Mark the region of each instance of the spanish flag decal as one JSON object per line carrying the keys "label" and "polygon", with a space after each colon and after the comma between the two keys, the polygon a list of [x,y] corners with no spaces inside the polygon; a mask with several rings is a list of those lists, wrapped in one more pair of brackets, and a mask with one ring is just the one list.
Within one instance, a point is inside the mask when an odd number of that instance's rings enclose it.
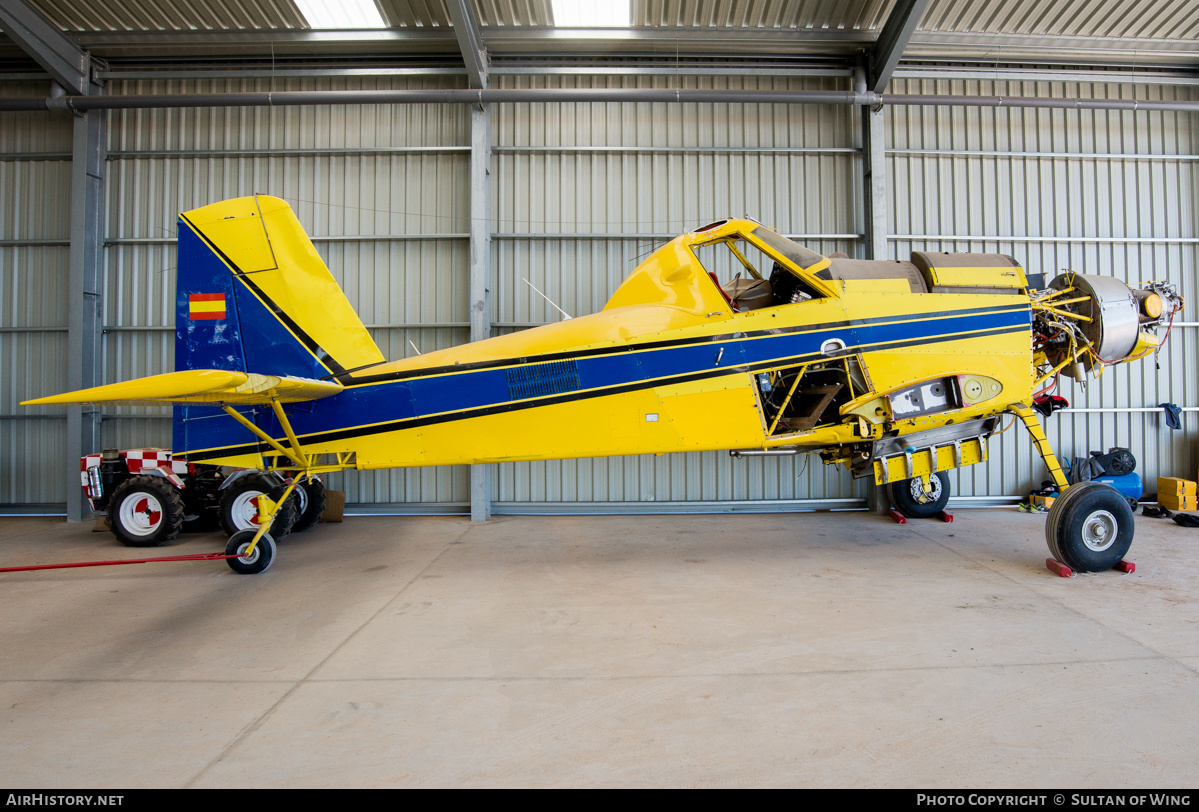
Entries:
{"label": "spanish flag decal", "polygon": [[226,318],[226,312],[225,293],[204,293],[202,294],[189,294],[189,320],[210,320]]}

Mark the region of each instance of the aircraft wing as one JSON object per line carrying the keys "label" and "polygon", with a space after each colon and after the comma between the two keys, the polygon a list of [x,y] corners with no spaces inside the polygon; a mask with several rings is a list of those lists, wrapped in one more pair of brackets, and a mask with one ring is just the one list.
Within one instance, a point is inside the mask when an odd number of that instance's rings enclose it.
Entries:
{"label": "aircraft wing", "polygon": [[179,371],[25,401],[21,405],[41,405],[116,402],[222,403],[250,405],[268,405],[273,398],[283,403],[313,400],[331,396],[343,391],[340,383],[289,376],[276,376],[257,373],[205,369]]}

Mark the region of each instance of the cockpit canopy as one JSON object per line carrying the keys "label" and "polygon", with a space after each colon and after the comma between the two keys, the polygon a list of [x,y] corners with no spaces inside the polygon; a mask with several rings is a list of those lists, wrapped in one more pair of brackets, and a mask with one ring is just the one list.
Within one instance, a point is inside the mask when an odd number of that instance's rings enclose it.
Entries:
{"label": "cockpit canopy", "polygon": [[663,304],[684,308],[703,315],[726,314],[839,295],[835,288],[816,275],[829,265],[829,259],[751,220],[726,220],[710,224],[682,235],[656,251],[635,270],[614,294],[604,309],[630,305]]}

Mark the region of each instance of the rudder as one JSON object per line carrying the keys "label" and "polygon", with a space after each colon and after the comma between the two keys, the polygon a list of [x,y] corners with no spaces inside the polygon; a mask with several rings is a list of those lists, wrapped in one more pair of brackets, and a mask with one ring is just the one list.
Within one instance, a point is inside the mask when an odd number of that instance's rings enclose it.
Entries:
{"label": "rudder", "polygon": [[385,360],[286,202],[275,197],[255,196],[224,201],[179,215],[175,370],[220,369],[322,379],[338,379],[349,371],[377,364]]}
{"label": "rudder", "polygon": [[[372,366],[385,360],[285,200],[273,197],[255,196],[222,201],[179,215],[176,308],[176,370],[212,369],[313,379],[340,380],[351,370]],[[182,405],[175,406],[173,447],[177,453],[245,442],[249,434],[216,406]],[[254,422],[273,420],[269,409],[241,409]],[[253,467],[260,463],[249,457],[243,464]]]}

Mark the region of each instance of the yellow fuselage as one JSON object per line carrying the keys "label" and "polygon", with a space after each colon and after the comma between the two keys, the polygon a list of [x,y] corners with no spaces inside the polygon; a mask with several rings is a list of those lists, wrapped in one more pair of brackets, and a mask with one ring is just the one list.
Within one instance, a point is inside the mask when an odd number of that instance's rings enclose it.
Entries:
{"label": "yellow fuselage", "polygon": [[[360,469],[785,446],[835,449],[1003,412],[1009,403],[1029,401],[1033,379],[1029,300],[1022,290],[1001,294],[915,293],[900,279],[819,279],[820,266],[786,268],[805,279],[816,298],[736,313],[692,253],[693,245],[732,236],[753,240],[754,223],[732,221],[717,230],[682,235],[654,253],[629,277],[601,312],[517,333],[354,371],[339,378],[346,390],[288,415],[307,453],[354,453]],[[836,418],[799,432],[775,425],[764,402],[762,374],[783,382],[783,371],[839,359],[854,362],[858,378]],[[919,382],[968,375],[983,381],[983,389],[952,410],[905,418],[891,411],[885,395]],[[188,451],[188,459],[259,468],[266,446],[247,441]]]}

